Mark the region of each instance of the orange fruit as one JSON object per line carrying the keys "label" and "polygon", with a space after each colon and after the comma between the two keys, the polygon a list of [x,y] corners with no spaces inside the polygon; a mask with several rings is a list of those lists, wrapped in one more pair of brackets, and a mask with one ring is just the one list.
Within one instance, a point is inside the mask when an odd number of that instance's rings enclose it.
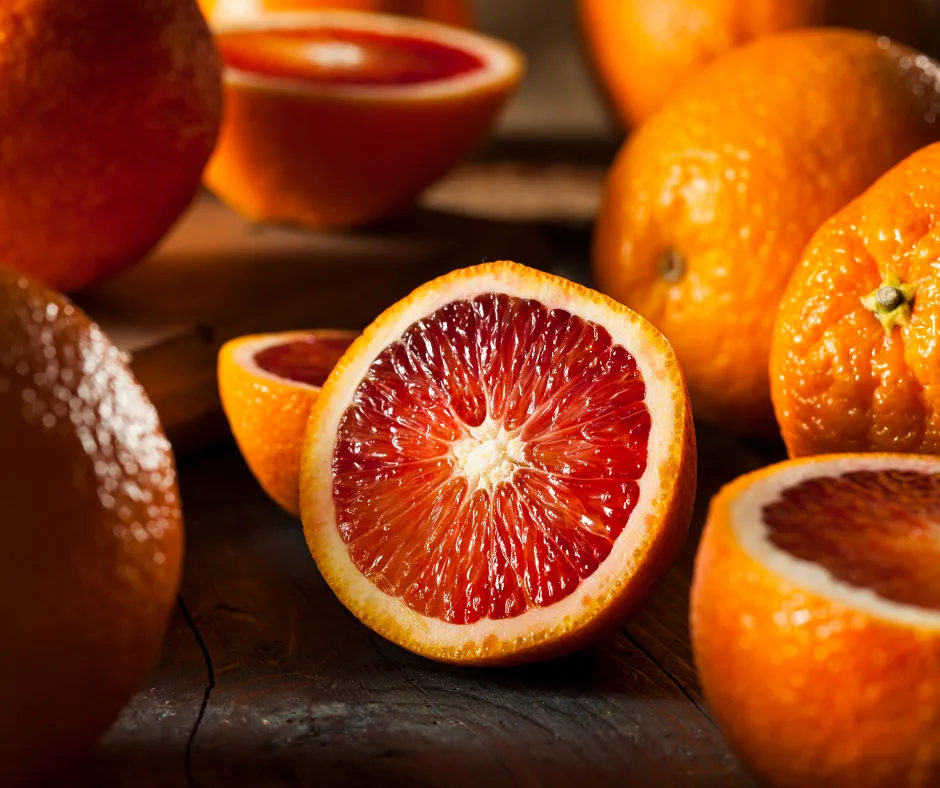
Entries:
{"label": "orange fruit", "polygon": [[523,58],[512,46],[456,28],[394,16],[336,12],[311,12],[302,14],[270,15],[256,20],[217,26],[217,39],[225,61],[226,114],[220,141],[206,174],[206,184],[235,209],[252,219],[297,222],[315,227],[345,227],[361,224],[403,209],[479,143],[523,73]]}
{"label": "orange fruit", "polygon": [[786,291],[777,318],[771,362],[772,393],[778,421],[791,456],[851,451],[940,453],[940,377],[936,361],[936,327],[940,318],[940,219],[936,216],[940,197],[940,143],[913,154],[820,228],[810,243]]}
{"label": "orange fruit", "polygon": [[920,0],[899,0],[890,4],[879,0],[776,0],[620,0],[579,0],[577,8],[583,36],[592,60],[613,107],[623,124],[636,127],[654,114],[714,59],[755,39],[793,29],[831,25],[861,28],[917,46],[926,43],[923,31],[931,19]]}
{"label": "orange fruit", "polygon": [[0,262],[60,289],[76,290],[139,260],[159,241],[193,198],[217,136],[221,114],[220,67],[211,36],[193,0],[84,0],[75,3],[56,0],[4,0],[0,5],[0,119],[3,130],[3,176],[0,181]]}
{"label": "orange fruit", "polygon": [[935,525],[940,517],[940,460],[934,457],[871,455],[836,455],[788,462],[747,475],[728,486],[713,500],[696,560],[691,597],[691,624],[694,655],[704,693],[733,749],[773,786],[866,787],[935,786],[940,780],[940,608],[936,580],[940,567],[940,552]]}
{"label": "orange fruit", "polygon": [[472,27],[473,15],[466,0],[199,0],[199,4],[207,18],[213,23],[222,23],[256,18],[266,12],[285,11],[333,10],[361,11],[404,15],[464,27]]}
{"label": "orange fruit", "polygon": [[594,270],[601,289],[647,317],[672,342],[686,375],[694,407],[701,418],[747,433],[766,434],[776,432],[767,373],[775,316],[782,294],[804,248],[819,225],[907,155],[940,136],[940,92],[936,84],[937,65],[927,57],[857,32],[827,29],[794,32],[759,40],[722,58],[628,140],[610,172],[595,232]]}
{"label": "orange fruit", "polygon": [[299,476],[302,442],[311,407],[330,371],[358,334],[350,331],[312,330],[247,336],[229,341],[220,349],[218,365],[219,390],[224,410],[239,448],[249,467],[267,494],[291,514],[299,514]]}
{"label": "orange fruit", "polygon": [[123,362],[121,353],[89,318],[61,296],[10,271],[0,270],[0,484],[0,737],[6,757],[0,759],[0,785],[30,784],[64,767],[110,725],[155,661],[170,611],[175,603],[182,559],[183,529],[172,454],[153,407]]}
{"label": "orange fruit", "polygon": [[328,379],[312,411],[306,434],[301,473],[301,512],[308,544],[324,578],[347,608],[379,634],[418,654],[452,663],[509,664],[562,654],[585,644],[630,614],[673,560],[687,531],[695,485],[694,433],[682,373],[666,340],[643,319],[608,298],[562,279],[505,261],[459,270],[428,283],[382,314],[349,349]]}

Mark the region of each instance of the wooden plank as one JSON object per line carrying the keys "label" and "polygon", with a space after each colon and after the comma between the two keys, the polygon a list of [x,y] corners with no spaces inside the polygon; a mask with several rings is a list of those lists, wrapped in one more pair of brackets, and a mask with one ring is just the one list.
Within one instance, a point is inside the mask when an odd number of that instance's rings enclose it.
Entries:
{"label": "wooden plank", "polygon": [[[744,786],[753,784],[729,751],[718,729],[650,653],[643,634],[620,633],[597,646],[563,660],[513,669],[462,669],[433,663],[401,650],[368,631],[341,606],[320,577],[307,550],[299,523],[279,510],[258,489],[232,446],[227,443],[191,454],[180,466],[190,542],[182,594],[210,654],[215,684],[191,751],[192,778],[199,786],[376,785],[441,786],[515,785],[562,786],[577,781],[592,785]],[[171,638],[156,675],[173,675],[189,689],[182,697],[173,682],[152,681],[105,741],[98,756],[107,768],[101,785],[130,786],[143,769],[131,753],[139,746],[143,764],[155,747],[141,719],[150,715],[149,731],[172,745],[161,750],[161,773],[169,785],[182,784],[184,745],[205,684],[206,668],[193,658],[192,643]],[[649,607],[664,615],[679,641],[688,641],[684,618],[674,608],[682,595],[671,577],[661,586]],[[165,703],[186,704],[189,714],[159,720]],[[189,673],[184,677],[174,671],[188,659]]]}

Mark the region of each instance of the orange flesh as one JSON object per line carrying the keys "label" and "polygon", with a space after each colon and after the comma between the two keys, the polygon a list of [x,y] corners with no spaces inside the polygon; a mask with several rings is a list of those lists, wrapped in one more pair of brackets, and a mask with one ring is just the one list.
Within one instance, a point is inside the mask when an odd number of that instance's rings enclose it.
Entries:
{"label": "orange flesh", "polygon": [[321,386],[353,340],[343,338],[310,336],[266,348],[253,356],[254,363],[262,369],[283,378],[317,387]]}
{"label": "orange flesh", "polygon": [[819,564],[840,581],[869,589],[888,600],[940,611],[940,476],[905,470],[877,472],[863,471],[807,481],[785,491],[781,499],[765,507],[763,514],[773,544],[798,558]]}
{"label": "orange flesh", "polygon": [[[486,294],[469,301],[455,301],[415,324],[374,360],[341,420],[333,458],[333,491],[338,527],[356,567],[378,587],[423,615],[458,624],[513,617],[565,598],[606,559],[633,512],[646,462],[651,419],[645,401],[645,385],[632,355],[598,325],[541,304],[504,295]],[[471,491],[451,448],[488,417],[522,438],[522,457],[512,461],[509,478]]]}
{"label": "orange flesh", "polygon": [[457,77],[482,68],[485,62],[474,54],[426,39],[361,31],[322,28],[313,30],[285,30],[230,33],[218,35],[218,44],[225,63],[236,69],[270,77],[296,79],[312,85],[386,86],[422,84]]}

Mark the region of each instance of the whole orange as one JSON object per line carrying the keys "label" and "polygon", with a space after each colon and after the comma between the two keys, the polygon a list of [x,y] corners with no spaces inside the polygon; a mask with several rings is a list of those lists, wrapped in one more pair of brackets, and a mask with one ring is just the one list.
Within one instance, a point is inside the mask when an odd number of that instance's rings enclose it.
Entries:
{"label": "whole orange", "polygon": [[625,125],[639,125],[715,58],[753,39],[796,28],[835,25],[859,28],[896,38],[908,44],[920,45],[927,22],[924,3],[914,0],[898,0],[889,4],[879,0],[747,0],[615,0],[579,0],[578,10],[585,43],[614,109]]}
{"label": "whole orange", "polygon": [[463,27],[473,26],[473,15],[466,0],[248,0],[199,0],[200,6],[209,21],[237,21],[254,18],[267,11],[297,11],[323,9],[375,12],[411,16]]}
{"label": "whole orange", "polygon": [[181,567],[183,529],[172,455],[155,410],[108,338],[65,298],[10,271],[0,270],[0,497],[0,739],[6,757],[0,758],[0,786],[31,784],[54,769],[61,769],[105,730],[146,675],[157,655],[169,614],[175,602]]}
{"label": "whole orange", "polygon": [[940,309],[940,144],[931,145],[909,157],[823,226],[813,238],[793,276],[780,308],[774,336],[771,370],[773,401],[784,438],[792,456],[849,451],[874,451],[940,453],[940,368],[937,363],[937,337]]}
{"label": "whole orange", "polygon": [[805,246],[818,226],[909,153],[940,137],[940,93],[936,81],[936,64],[927,57],[859,32],[821,29],[797,31],[759,40],[717,61],[626,142],[610,173],[596,227],[594,257],[595,274],[602,289],[645,316],[669,338],[685,370],[694,406],[700,417],[750,434],[775,431],[767,372],[774,318],[783,292]]}
{"label": "whole orange", "polygon": [[151,249],[183,211],[199,188],[201,174],[215,143],[221,116],[220,68],[209,31],[193,0],[82,0],[6,0],[0,4],[0,125],[3,129],[3,173],[0,182],[0,262],[63,290],[75,290],[139,260]]}

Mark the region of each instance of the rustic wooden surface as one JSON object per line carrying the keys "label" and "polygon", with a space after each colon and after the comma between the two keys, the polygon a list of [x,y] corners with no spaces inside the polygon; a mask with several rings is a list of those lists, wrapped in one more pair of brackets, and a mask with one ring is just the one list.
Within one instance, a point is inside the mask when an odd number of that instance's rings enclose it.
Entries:
{"label": "rustic wooden surface", "polygon": [[377,637],[344,610],[320,577],[306,547],[299,522],[277,509],[254,483],[232,444],[226,441],[191,454],[181,461],[181,480],[188,524],[188,555],[179,605],[158,667],[81,772],[80,785],[127,788],[139,786],[441,786],[748,786],[756,784],[728,749],[701,696],[692,665],[687,624],[687,599],[694,551],[708,499],[727,479],[778,458],[778,446],[746,442],[700,427],[700,489],[694,525],[680,562],[659,586],[640,615],[607,640],[572,657],[514,669],[460,669],[423,660]]}

